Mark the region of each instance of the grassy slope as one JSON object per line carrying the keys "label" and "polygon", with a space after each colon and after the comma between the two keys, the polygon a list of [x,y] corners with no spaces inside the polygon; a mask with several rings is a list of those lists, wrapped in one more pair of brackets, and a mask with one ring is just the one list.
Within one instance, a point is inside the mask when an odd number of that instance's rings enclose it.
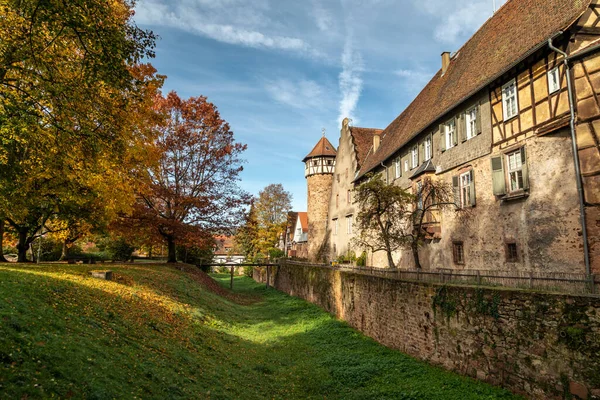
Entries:
{"label": "grassy slope", "polygon": [[[310,304],[258,285],[248,278],[236,278],[237,300],[247,305],[236,304],[198,284],[198,276],[166,266],[111,266],[117,277],[116,283],[89,278],[86,273],[95,266],[60,265],[24,266],[0,263],[0,398],[7,398],[70,398],[209,398],[220,399],[305,398],[378,399],[480,399],[513,398],[507,392],[427,365],[377,344]],[[228,277],[217,276],[224,284]]]}

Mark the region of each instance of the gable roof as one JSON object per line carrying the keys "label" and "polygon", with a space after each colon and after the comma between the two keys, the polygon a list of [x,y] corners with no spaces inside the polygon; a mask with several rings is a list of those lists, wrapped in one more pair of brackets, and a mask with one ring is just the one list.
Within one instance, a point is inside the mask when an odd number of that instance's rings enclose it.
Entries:
{"label": "gable roof", "polygon": [[300,222],[302,228],[302,232],[304,233],[308,231],[308,221],[307,212],[298,212],[298,218]]}
{"label": "gable roof", "polygon": [[306,160],[314,157],[329,156],[335,157],[337,153],[335,148],[324,135],[317,143],[310,153],[306,155],[302,161],[305,162]]}
{"label": "gable roof", "polygon": [[552,35],[568,27],[580,17],[590,5],[591,0],[508,0],[463,46],[453,57],[444,75],[440,69],[408,107],[383,131],[381,144],[377,152],[370,154],[359,173],[358,178],[372,170],[425,129],[455,107],[475,94],[511,68],[518,62],[543,46]]}
{"label": "gable roof", "polygon": [[357,170],[359,170],[372,147],[373,143],[373,136],[382,134],[383,129],[368,128],[354,127],[349,127],[350,133],[354,146],[356,154],[357,164]]}

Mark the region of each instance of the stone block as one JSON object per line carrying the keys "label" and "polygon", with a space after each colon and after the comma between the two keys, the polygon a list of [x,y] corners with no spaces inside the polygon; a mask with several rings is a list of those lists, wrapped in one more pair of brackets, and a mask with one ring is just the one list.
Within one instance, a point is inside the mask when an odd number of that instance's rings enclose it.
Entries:
{"label": "stone block", "polygon": [[112,280],[113,278],[113,272],[109,270],[105,271],[90,271],[90,275],[95,278],[107,280]]}

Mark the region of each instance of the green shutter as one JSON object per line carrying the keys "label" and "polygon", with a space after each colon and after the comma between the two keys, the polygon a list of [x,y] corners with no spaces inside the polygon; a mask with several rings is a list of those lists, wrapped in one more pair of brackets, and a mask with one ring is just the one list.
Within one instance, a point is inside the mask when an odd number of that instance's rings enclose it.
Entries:
{"label": "green shutter", "polygon": [[499,196],[506,194],[506,183],[503,166],[503,156],[493,157],[491,159],[492,178],[493,182],[493,194]]}
{"label": "green shutter", "polygon": [[445,126],[444,124],[440,124],[439,126],[440,140],[440,151],[442,152],[446,150],[446,145],[445,130]]}
{"label": "green shutter", "polygon": [[476,202],[474,178],[474,172],[471,168],[470,173],[470,197],[469,201],[471,206],[475,206]]}
{"label": "green shutter", "polygon": [[461,113],[456,119],[457,126],[456,127],[458,134],[458,135],[460,142],[464,142],[467,140],[466,133],[466,117],[465,113]]}
{"label": "green shutter", "polygon": [[526,153],[525,147],[522,147],[521,150],[522,173],[523,179],[523,189],[528,191],[529,187],[528,170],[527,166]]}
{"label": "green shutter", "polygon": [[481,134],[482,130],[481,115],[481,105],[477,105],[476,108],[476,124],[477,134]]}
{"label": "green shutter", "polygon": [[454,124],[454,131],[452,139],[453,141],[453,145],[456,146],[457,146],[458,142],[457,137],[458,137],[457,133],[458,125],[458,120],[457,118],[453,118]]}
{"label": "green shutter", "polygon": [[461,207],[460,197],[459,176],[454,176],[452,177],[453,195],[454,203],[457,208]]}

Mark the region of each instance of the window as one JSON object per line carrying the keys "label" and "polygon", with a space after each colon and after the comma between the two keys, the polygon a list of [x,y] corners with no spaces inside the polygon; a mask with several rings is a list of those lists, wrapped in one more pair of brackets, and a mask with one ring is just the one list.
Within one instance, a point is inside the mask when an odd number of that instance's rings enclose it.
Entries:
{"label": "window", "polygon": [[417,146],[416,146],[412,148],[411,152],[412,168],[416,168],[418,165],[418,151]]}
{"label": "window", "polygon": [[463,265],[464,263],[464,251],[463,242],[453,242],[453,260],[455,264]]}
{"label": "window", "polygon": [[346,216],[347,230],[347,234],[352,234],[352,215],[348,215],[350,216]]}
{"label": "window", "polygon": [[333,235],[337,235],[338,233],[338,219],[336,218],[337,219],[333,219]]}
{"label": "window", "polygon": [[332,160],[327,160],[327,165],[332,165]]}
{"label": "window", "polygon": [[518,114],[518,109],[517,90],[516,81],[517,80],[513,79],[502,87],[502,95],[503,111],[504,121],[508,120],[512,118]]}
{"label": "window", "polygon": [[431,136],[428,136],[425,141],[424,144],[424,161],[430,160],[431,158],[431,149],[432,141]]}
{"label": "window", "polygon": [[317,160],[313,160],[313,166],[318,166],[318,161]]}
{"label": "window", "polygon": [[405,172],[409,171],[409,160],[405,160],[404,164],[404,168]]}
{"label": "window", "polygon": [[398,158],[395,162],[395,177],[396,179],[400,177],[401,175],[401,160],[399,159]]}
{"label": "window", "polygon": [[524,186],[523,179],[523,162],[520,149],[511,153],[507,154],[508,173],[509,191],[514,192],[514,191],[523,190]]}
{"label": "window", "polygon": [[347,203],[350,204],[351,202],[351,191],[349,190],[347,190]]}
{"label": "window", "polygon": [[548,72],[548,82],[549,94],[551,94],[559,90],[560,88],[559,72],[558,67],[555,67]]}
{"label": "window", "polygon": [[445,148],[448,149],[453,148],[456,143],[456,124],[454,119],[452,119],[452,120],[445,124],[445,134],[446,144]]}
{"label": "window", "polygon": [[506,245],[506,261],[509,262],[518,262],[519,258],[518,255],[518,251],[517,244],[514,242],[507,242]]}
{"label": "window", "polygon": [[336,209],[339,205],[339,194],[336,194]]}
{"label": "window", "polygon": [[475,206],[475,194],[473,178],[473,170],[468,171],[463,173],[458,176],[453,178],[454,198],[454,203],[460,207],[460,208],[464,208],[468,206]]}
{"label": "window", "polygon": [[476,136],[478,132],[477,123],[477,107],[475,107],[467,111],[465,116],[466,120],[466,139],[468,140]]}
{"label": "window", "polygon": [[529,183],[525,147],[521,147],[520,149],[514,150],[502,155],[491,158],[493,189],[494,195],[501,196],[509,194],[509,198],[511,197],[515,198],[521,195],[526,195],[525,191],[529,190]]}

